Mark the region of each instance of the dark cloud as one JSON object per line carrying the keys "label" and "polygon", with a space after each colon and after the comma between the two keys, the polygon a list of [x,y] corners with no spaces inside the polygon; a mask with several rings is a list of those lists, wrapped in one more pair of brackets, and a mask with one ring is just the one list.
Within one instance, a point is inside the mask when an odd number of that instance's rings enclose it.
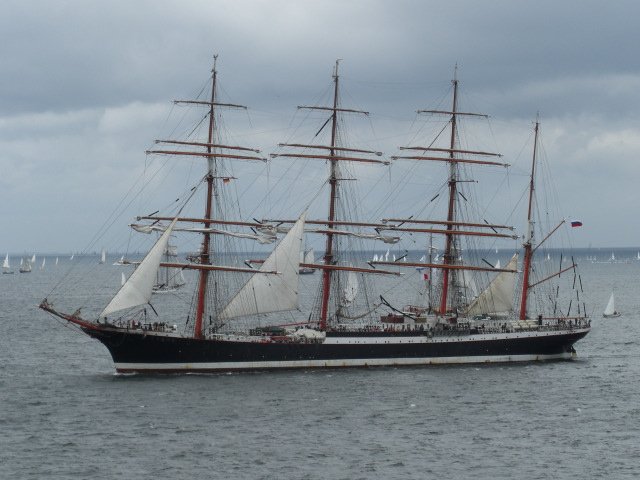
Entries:
{"label": "dark cloud", "polygon": [[[205,86],[214,53],[218,53],[223,98],[253,107],[249,115],[232,116],[227,120],[237,139],[249,141],[270,152],[287,134],[296,105],[319,102],[328,94],[335,58],[342,58],[343,104],[372,111],[372,120],[353,128],[354,139],[393,154],[396,147],[412,140],[416,109],[445,104],[455,65],[464,90],[461,100],[466,108],[492,114],[497,129],[487,143],[513,157],[519,154],[537,110],[541,112],[549,155],[567,182],[564,192],[568,205],[578,205],[594,217],[593,243],[635,244],[639,231],[631,227],[614,240],[605,234],[624,222],[624,211],[603,208],[601,199],[591,199],[584,192],[615,190],[614,200],[635,195],[635,184],[627,180],[636,174],[640,73],[640,57],[631,53],[637,44],[640,3],[629,1],[450,2],[412,1],[210,1],[161,2],[147,1],[4,2],[0,16],[0,143],[2,150],[0,186],[16,205],[2,214],[22,227],[3,234],[0,244],[11,250],[80,248],[83,244],[67,245],[71,206],[82,203],[87,211],[105,212],[130,185],[121,169],[141,164],[141,153],[165,127],[171,99],[192,97]],[[34,230],[46,226],[52,231],[50,245],[42,245]],[[100,186],[91,186],[96,172],[100,174]],[[600,169],[604,163],[615,166],[605,172]],[[367,171],[375,185],[376,171]],[[86,224],[96,224],[87,214]]]}

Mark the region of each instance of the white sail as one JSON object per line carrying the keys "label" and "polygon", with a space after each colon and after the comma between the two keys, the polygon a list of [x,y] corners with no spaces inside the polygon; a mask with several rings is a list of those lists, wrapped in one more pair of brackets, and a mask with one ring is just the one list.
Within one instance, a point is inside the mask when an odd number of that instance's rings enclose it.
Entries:
{"label": "white sail", "polygon": [[33,254],[31,260],[31,264],[35,264],[36,260],[36,256],[37,255]]}
{"label": "white sail", "polygon": [[101,313],[100,317],[128,308],[146,304],[151,299],[153,286],[156,278],[156,274],[170,237],[171,231],[177,220],[178,219],[174,219],[166,231],[162,234],[158,240],[129,278],[110,302]]}
{"label": "white sail", "polygon": [[240,316],[267,313],[297,309],[298,301],[299,257],[301,248],[306,211],[292,227],[287,234],[264,262],[258,271],[279,271],[277,275],[255,273],[229,302],[219,316],[220,319],[228,319]]}
{"label": "white sail", "polygon": [[373,259],[374,262],[378,261],[378,255],[376,254],[374,254]]}
{"label": "white sail", "polygon": [[70,257],[70,260],[73,260],[74,259],[74,255],[73,253]]}
{"label": "white sail", "polygon": [[494,268],[499,269],[501,268],[501,264],[499,258],[496,263]]}
{"label": "white sail", "polygon": [[59,259],[60,258],[56,257],[55,265],[58,265]]}
{"label": "white sail", "polygon": [[343,292],[343,305],[347,306],[352,303],[355,299],[357,295],[359,287],[358,284],[358,279],[356,273],[352,271],[349,271],[347,277],[347,284]]}
{"label": "white sail", "polygon": [[106,260],[106,253],[105,249],[102,249],[100,262],[98,263],[103,264],[104,264]]}
{"label": "white sail", "polygon": [[469,315],[479,315],[495,313],[504,313],[513,310],[513,300],[516,282],[517,254],[515,254],[504,269],[513,270],[515,272],[500,272],[489,285],[469,306],[466,313]]}
{"label": "white sail", "polygon": [[604,311],[604,315],[609,316],[613,315],[616,311],[615,308],[615,297],[613,292],[612,292],[606,307]]}
{"label": "white sail", "polygon": [[3,269],[10,269],[10,265],[9,260],[8,253],[7,253],[3,263]]}
{"label": "white sail", "polygon": [[46,260],[47,259],[43,257],[43,260],[40,268],[43,269],[44,269]]}

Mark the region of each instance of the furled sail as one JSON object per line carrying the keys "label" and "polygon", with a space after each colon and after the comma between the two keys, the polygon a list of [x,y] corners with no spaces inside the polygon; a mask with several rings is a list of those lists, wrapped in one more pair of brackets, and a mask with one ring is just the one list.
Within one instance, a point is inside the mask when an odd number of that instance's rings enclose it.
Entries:
{"label": "furled sail", "polygon": [[240,316],[268,313],[295,309],[298,305],[298,293],[299,261],[306,215],[305,211],[274,250],[260,267],[259,271],[279,271],[278,275],[265,275],[258,273],[253,275],[231,300],[218,317],[223,320]]}
{"label": "furled sail", "polygon": [[478,315],[509,312],[513,310],[513,299],[516,281],[517,254],[515,254],[504,269],[513,270],[513,272],[500,272],[489,285],[470,305],[466,313],[469,315]]}
{"label": "furled sail", "polygon": [[148,303],[152,295],[152,289],[156,279],[156,274],[161,262],[162,256],[166,249],[173,228],[177,220],[177,217],[171,223],[129,278],[99,316],[103,317],[114,312]]}
{"label": "furled sail", "polygon": [[[225,230],[213,228],[175,228],[172,230],[176,231],[196,233],[207,233],[230,236],[237,238],[241,238],[255,240],[262,244],[269,244],[275,242],[276,238],[275,236],[265,235],[256,235],[243,233],[233,232]],[[136,232],[148,234],[154,231],[164,231],[167,227],[160,225],[146,225],[132,224],[130,225]]]}

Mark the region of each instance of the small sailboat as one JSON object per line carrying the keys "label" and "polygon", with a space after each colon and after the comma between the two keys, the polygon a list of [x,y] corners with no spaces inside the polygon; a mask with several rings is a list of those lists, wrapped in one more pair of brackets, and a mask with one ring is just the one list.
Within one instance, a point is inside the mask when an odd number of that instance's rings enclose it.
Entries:
{"label": "small sailboat", "polygon": [[36,256],[34,253],[31,258],[31,263],[32,265],[35,264],[36,260]]}
{"label": "small sailboat", "polygon": [[73,260],[74,259],[74,255],[73,253],[70,257],[70,260]]}
{"label": "small sailboat", "polygon": [[106,252],[104,248],[103,248],[101,252],[101,258],[99,264],[104,264],[106,261]]}
{"label": "small sailboat", "polygon": [[615,296],[613,292],[612,292],[606,307],[603,313],[603,317],[606,318],[612,318],[619,317],[621,316],[621,312],[617,311],[615,307]]}
{"label": "small sailboat", "polygon": [[[160,266],[156,274],[156,281],[153,287],[152,293],[161,293],[174,292],[186,284],[181,268]],[[176,263],[178,255],[176,246],[167,243],[162,259],[163,263]],[[124,265],[124,256],[121,260]]]}
{"label": "small sailboat", "polygon": [[42,262],[40,269],[43,270],[45,266],[46,260],[46,259],[44,256]]}
{"label": "small sailboat", "polygon": [[[301,252],[301,263],[308,264],[315,264],[315,256],[313,247],[305,252]],[[315,268],[305,267],[300,266],[299,271],[300,274],[312,274],[315,272]]]}
{"label": "small sailboat", "polygon": [[60,258],[56,257],[55,265],[58,265],[59,259]]}
{"label": "small sailboat", "polygon": [[30,273],[32,270],[32,262],[30,258],[29,257],[25,257],[21,259],[21,262],[19,270],[20,273]]}
{"label": "small sailboat", "polygon": [[7,253],[4,260],[2,270],[3,272],[1,273],[6,274],[13,274],[14,272],[15,271],[11,270],[8,253]]}

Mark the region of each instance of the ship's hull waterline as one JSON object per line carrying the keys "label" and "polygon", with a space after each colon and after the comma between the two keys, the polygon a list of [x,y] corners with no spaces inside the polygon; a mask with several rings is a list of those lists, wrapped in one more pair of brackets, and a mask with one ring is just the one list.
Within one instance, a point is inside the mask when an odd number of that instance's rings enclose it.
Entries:
{"label": "ship's hull waterline", "polygon": [[330,334],[323,343],[297,343],[266,341],[262,342],[215,339],[197,339],[174,335],[112,329],[83,329],[106,346],[113,358],[118,373],[202,373],[263,370],[395,366],[442,365],[570,360],[575,354],[573,344],[589,333],[589,328],[578,328],[565,330],[429,337],[425,335],[370,335],[354,336],[352,331],[348,335]]}

